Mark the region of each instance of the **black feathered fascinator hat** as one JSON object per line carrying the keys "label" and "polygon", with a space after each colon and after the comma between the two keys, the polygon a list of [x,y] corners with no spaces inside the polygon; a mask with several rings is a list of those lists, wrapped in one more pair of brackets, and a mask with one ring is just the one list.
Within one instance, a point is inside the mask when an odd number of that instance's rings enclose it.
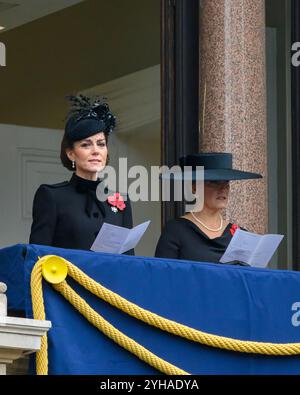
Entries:
{"label": "black feathered fascinator hat", "polygon": [[75,142],[86,138],[99,132],[103,132],[107,135],[112,132],[116,124],[116,118],[111,111],[107,103],[101,98],[97,97],[94,99],[88,97],[81,94],[77,96],[71,95],[66,97],[71,101],[71,108],[69,112],[65,128],[65,133],[69,140]]}

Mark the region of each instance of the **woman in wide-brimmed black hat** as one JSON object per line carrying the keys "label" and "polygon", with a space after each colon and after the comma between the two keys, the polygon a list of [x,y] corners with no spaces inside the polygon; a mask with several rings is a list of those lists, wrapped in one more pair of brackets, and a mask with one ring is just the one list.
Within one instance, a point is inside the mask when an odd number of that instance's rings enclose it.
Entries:
{"label": "woman in wide-brimmed black hat", "polygon": [[[47,245],[64,248],[89,250],[104,222],[120,226],[132,228],[132,217],[130,201],[125,199],[117,192],[111,194],[106,201],[100,201],[97,196],[96,191],[101,181],[98,177],[98,173],[105,168],[108,160],[108,138],[115,126],[115,118],[106,102],[99,98],[93,99],[82,95],[69,97],[72,104],[61,145],[61,160],[64,167],[73,172],[71,180],[52,185],[43,184],[38,189],[35,195],[33,205],[33,220],[29,243]],[[133,250],[127,253],[132,254]]]}
{"label": "woman in wide-brimmed black hat", "polygon": [[228,153],[199,153],[180,158],[180,165],[182,169],[188,165],[188,171],[180,172],[174,174],[174,180],[192,180],[194,185],[198,180],[197,177],[202,174],[196,171],[197,166],[204,166],[204,201],[202,211],[192,211],[182,217],[169,221],[164,228],[157,245],[155,255],[156,257],[180,259],[192,260],[206,262],[218,262],[225,251],[235,231],[239,226],[223,219],[222,210],[227,207],[229,194],[229,184],[230,180],[240,180],[261,178],[260,174],[242,171],[232,168],[232,154]]}

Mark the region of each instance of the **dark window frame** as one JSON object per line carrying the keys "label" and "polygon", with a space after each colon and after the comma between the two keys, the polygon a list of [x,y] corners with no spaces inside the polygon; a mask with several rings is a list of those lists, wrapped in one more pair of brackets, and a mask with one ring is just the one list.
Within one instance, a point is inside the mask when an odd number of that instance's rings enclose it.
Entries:
{"label": "dark window frame", "polygon": [[[161,0],[161,126],[161,164],[169,167],[179,163],[179,157],[189,153],[199,152],[199,0]],[[162,226],[168,221],[183,214],[184,207],[182,202],[162,202]]]}
{"label": "dark window frame", "polygon": [[[291,66],[291,89],[292,129],[292,202],[293,222],[292,226],[293,236],[293,241],[292,245],[293,253],[293,270],[300,270],[300,67]],[[292,0],[291,7],[291,43],[300,42],[300,4],[299,0]]]}

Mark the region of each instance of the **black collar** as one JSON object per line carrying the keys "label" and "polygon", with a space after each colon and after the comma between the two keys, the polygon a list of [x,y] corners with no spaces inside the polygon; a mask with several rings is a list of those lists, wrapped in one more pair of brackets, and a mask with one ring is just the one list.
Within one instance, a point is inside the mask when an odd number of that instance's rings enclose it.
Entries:
{"label": "black collar", "polygon": [[94,190],[95,192],[98,186],[101,181],[99,178],[96,180],[91,180],[85,179],[76,175],[74,172],[70,180],[70,183],[74,185],[78,191],[84,192],[90,190]]}
{"label": "black collar", "polygon": [[99,184],[102,180],[98,179],[94,181],[92,180],[88,180],[78,176],[74,173],[73,172],[72,178],[71,176],[70,182],[75,188],[78,193],[85,193],[86,195],[86,200],[85,209],[86,213],[90,218],[93,205],[93,201],[95,202],[104,217],[106,216],[103,202],[99,201],[96,195],[96,190]]}

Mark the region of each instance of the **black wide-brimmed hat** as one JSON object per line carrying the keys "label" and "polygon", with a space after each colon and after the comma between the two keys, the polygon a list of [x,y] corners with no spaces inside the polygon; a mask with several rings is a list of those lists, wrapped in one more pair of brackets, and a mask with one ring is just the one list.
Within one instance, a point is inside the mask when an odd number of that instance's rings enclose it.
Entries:
{"label": "black wide-brimmed hat", "polygon": [[65,133],[69,140],[75,142],[86,138],[103,131],[107,136],[112,131],[116,123],[116,118],[112,113],[107,103],[103,101],[103,99],[98,98],[93,99],[83,95],[74,96],[72,95],[67,97],[72,103],[68,120],[65,127]]}
{"label": "black wide-brimmed hat", "polygon": [[[204,166],[204,181],[218,181],[252,179],[263,178],[260,174],[233,169],[232,164],[232,153],[198,153],[196,154],[191,154],[180,158],[180,166],[182,171],[178,171],[172,172],[168,171],[162,174],[162,179],[186,180],[191,180],[195,181],[201,179],[201,172],[196,172],[196,167]],[[185,169],[185,167],[189,167],[192,169]]]}

